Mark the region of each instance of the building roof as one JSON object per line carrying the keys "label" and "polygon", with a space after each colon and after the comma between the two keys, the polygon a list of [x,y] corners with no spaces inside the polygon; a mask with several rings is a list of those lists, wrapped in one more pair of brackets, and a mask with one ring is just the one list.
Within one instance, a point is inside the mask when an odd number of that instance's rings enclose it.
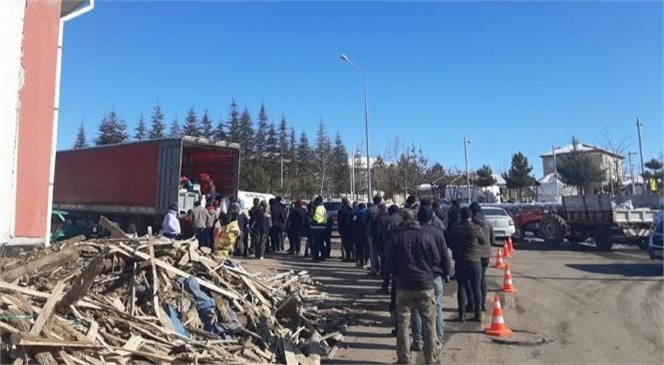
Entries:
{"label": "building roof", "polygon": [[84,4],[86,5],[90,3],[90,0],[62,0],[61,11],[61,17],[64,17],[72,13],[83,6]]}
{"label": "building roof", "polygon": [[[598,152],[622,159],[625,159],[625,157],[605,149],[592,145],[584,143],[578,142],[576,148],[577,152]],[[574,144],[570,144],[563,147],[557,148],[554,150],[541,155],[541,158],[553,156],[554,152],[557,155],[571,154],[574,150]]]}

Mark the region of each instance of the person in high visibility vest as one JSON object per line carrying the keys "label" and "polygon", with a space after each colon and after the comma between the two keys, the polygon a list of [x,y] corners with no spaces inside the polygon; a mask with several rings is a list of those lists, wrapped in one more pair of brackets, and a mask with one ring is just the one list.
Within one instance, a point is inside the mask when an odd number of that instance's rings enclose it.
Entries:
{"label": "person in high visibility vest", "polygon": [[313,221],[311,227],[312,236],[313,240],[311,250],[312,261],[316,262],[325,260],[325,256],[323,253],[323,247],[325,236],[327,229],[326,225],[327,223],[327,213],[323,203],[323,198],[319,196],[314,200],[314,208]]}

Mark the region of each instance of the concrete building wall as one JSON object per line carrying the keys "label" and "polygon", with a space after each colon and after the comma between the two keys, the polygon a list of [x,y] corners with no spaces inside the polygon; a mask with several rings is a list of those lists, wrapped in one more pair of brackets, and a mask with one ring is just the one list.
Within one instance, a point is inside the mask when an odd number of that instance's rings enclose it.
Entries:
{"label": "concrete building wall", "polygon": [[0,53],[0,120],[2,124],[2,133],[0,133],[0,203],[0,243],[7,242],[14,234],[14,217],[16,190],[16,175],[18,124],[19,92],[23,84],[23,70],[21,63],[23,32],[26,0],[10,0],[8,1],[0,1],[0,45],[3,49]]}
{"label": "concrete building wall", "polygon": [[53,136],[54,97],[56,92],[57,50],[60,22],[61,0],[29,0],[26,8],[23,33],[23,46],[22,65],[25,70],[25,82],[19,93],[19,119],[18,134],[19,138],[17,175],[15,235],[21,237],[43,239],[46,231],[49,206],[49,185],[50,165]]}

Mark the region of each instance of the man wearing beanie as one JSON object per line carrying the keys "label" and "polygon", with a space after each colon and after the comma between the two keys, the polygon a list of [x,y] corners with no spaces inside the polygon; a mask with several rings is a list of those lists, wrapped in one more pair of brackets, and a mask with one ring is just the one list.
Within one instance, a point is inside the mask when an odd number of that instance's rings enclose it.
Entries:
{"label": "man wearing beanie", "polygon": [[460,222],[455,225],[451,228],[451,236],[457,248],[457,263],[460,267],[455,268],[457,275],[458,292],[457,294],[459,317],[460,322],[466,322],[465,316],[466,312],[465,303],[465,286],[470,285],[473,298],[468,298],[468,303],[473,303],[474,316],[473,321],[482,322],[481,297],[481,256],[483,251],[483,247],[489,244],[485,238],[481,227],[471,221],[472,212],[467,206],[460,210]]}
{"label": "man wearing beanie", "polygon": [[[443,299],[444,281],[447,281],[450,273],[450,259],[447,246],[445,239],[443,230],[433,225],[434,216],[434,212],[431,206],[422,201],[418,214],[418,220],[423,231],[431,235],[434,239],[441,258],[441,262],[439,266],[434,267],[434,291],[436,306],[436,331],[438,339],[438,346],[440,347],[443,341],[444,327],[443,314],[442,310],[443,306]],[[416,310],[411,317],[412,335],[414,344],[413,349],[418,350],[422,349],[422,320]]]}

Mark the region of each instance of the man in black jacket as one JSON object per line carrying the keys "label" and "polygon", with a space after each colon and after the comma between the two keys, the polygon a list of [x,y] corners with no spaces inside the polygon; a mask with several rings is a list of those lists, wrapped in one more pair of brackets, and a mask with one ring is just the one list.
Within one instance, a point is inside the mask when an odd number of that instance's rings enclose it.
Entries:
{"label": "man in black jacket", "polygon": [[[386,243],[390,222],[390,218],[388,214],[386,204],[380,203],[377,207],[377,215],[372,219],[371,228],[371,233],[374,253],[378,255],[378,259],[376,261],[379,267],[384,266],[385,260],[384,253],[385,241]],[[370,274],[379,275],[379,272],[370,273]]]}
{"label": "man in black jacket", "polygon": [[[434,217],[433,209],[428,205],[422,205],[418,211],[418,220],[423,231],[431,235],[434,239],[441,258],[441,265],[434,267],[434,280],[433,280],[436,305],[436,330],[438,341],[438,346],[442,345],[444,331],[443,308],[443,298],[444,282],[449,280],[450,268],[451,264],[447,246],[443,230],[433,225]],[[411,318],[412,334],[414,345],[412,348],[419,351],[422,347],[422,321],[419,314],[415,310]]]}
{"label": "man in black jacket", "polygon": [[481,257],[482,272],[481,279],[481,285],[482,299],[481,304],[483,313],[486,309],[486,299],[487,295],[486,288],[486,271],[490,263],[491,253],[491,245],[495,245],[495,240],[494,231],[491,225],[486,220],[481,207],[477,202],[473,202],[470,206],[472,214],[472,221],[481,227],[484,233],[485,238],[489,244],[483,246],[483,251]]}
{"label": "man in black jacket", "polygon": [[343,262],[353,262],[355,257],[353,247],[351,224],[353,211],[347,198],[342,198],[341,206],[337,213],[338,231],[341,237]]}
{"label": "man in black jacket", "polygon": [[426,364],[433,364],[436,358],[436,332],[435,328],[436,314],[436,308],[434,300],[434,269],[441,264],[441,258],[434,239],[431,235],[423,231],[411,210],[405,209],[403,213],[404,221],[399,229],[395,230],[391,235],[387,244],[389,248],[386,265],[386,273],[394,275],[396,282],[396,298],[398,323],[397,346],[397,362],[403,364],[410,364],[410,318],[413,310],[417,309],[421,315],[424,323],[424,352]]}
{"label": "man in black jacket", "polygon": [[473,309],[475,316],[472,321],[482,322],[481,299],[481,256],[484,249],[483,246],[488,244],[481,227],[471,221],[472,213],[468,207],[464,207],[460,211],[461,222],[453,226],[451,234],[453,244],[455,247],[455,258],[456,262],[460,267],[455,268],[457,275],[458,292],[457,293],[459,316],[460,322],[465,322],[465,316],[466,312],[465,303],[465,286],[470,285],[473,299],[468,298],[468,303],[473,303]]}
{"label": "man in black jacket", "polygon": [[273,204],[270,207],[270,211],[272,223],[271,239],[273,243],[273,248],[275,252],[281,252],[284,248],[284,233],[286,225],[287,217],[286,210],[282,202],[281,196],[277,196],[274,200]]}
{"label": "man in black jacket", "polygon": [[294,208],[291,209],[287,219],[287,227],[289,243],[289,255],[299,255],[300,253],[302,236],[305,235],[308,227],[307,212],[303,207],[303,203],[302,200],[297,200],[294,205]]}
{"label": "man in black jacket", "polygon": [[382,262],[380,262],[380,250],[375,247],[375,243],[377,231],[372,228],[377,219],[379,214],[379,207],[382,202],[382,196],[376,195],[373,199],[373,206],[368,208],[367,230],[369,234],[368,237],[368,243],[370,263],[370,275],[376,276],[381,268]]}

